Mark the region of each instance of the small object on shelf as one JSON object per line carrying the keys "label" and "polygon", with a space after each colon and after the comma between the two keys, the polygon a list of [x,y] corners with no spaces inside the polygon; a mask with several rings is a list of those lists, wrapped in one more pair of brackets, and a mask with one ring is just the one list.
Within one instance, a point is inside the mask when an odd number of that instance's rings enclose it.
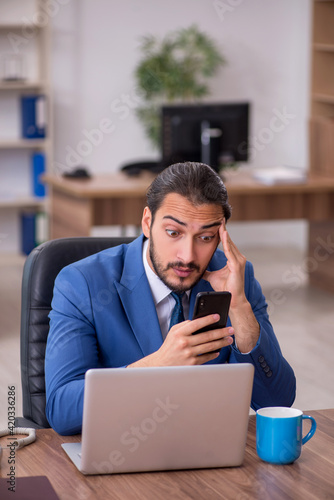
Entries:
{"label": "small object on shelf", "polygon": [[125,164],[121,167],[121,171],[125,173],[126,175],[131,176],[136,176],[140,175],[143,170],[146,170],[154,173],[158,173],[162,171],[164,169],[163,168],[160,162],[156,161],[148,160],[142,160],[142,161]]}
{"label": "small object on shelf", "polygon": [[35,239],[36,229],[36,217],[35,213],[29,212],[23,212],[21,215],[21,250],[24,255],[29,255],[30,253],[36,245]]}
{"label": "small object on shelf", "polygon": [[45,172],[45,157],[44,153],[40,152],[33,154],[31,159],[32,163],[32,171],[33,191],[33,195],[39,197],[44,197],[46,192],[45,185],[42,181],[41,177]]}
{"label": "small object on shelf", "polygon": [[304,183],[306,180],[306,173],[304,169],[297,168],[295,167],[280,166],[276,167],[268,168],[263,168],[255,169],[252,173],[253,178],[259,182],[266,185],[283,184],[300,183]]}
{"label": "small object on shelf", "polygon": [[80,179],[87,179],[91,178],[91,174],[90,173],[87,169],[86,167],[78,167],[74,169],[63,174],[63,177],[67,178]]}
{"label": "small object on shelf", "polygon": [[6,54],[3,59],[3,65],[2,78],[5,82],[9,82],[24,81],[25,79],[23,73],[23,62],[21,54]]}
{"label": "small object on shelf", "polygon": [[21,99],[22,128],[22,137],[27,139],[44,138],[46,137],[46,128],[47,124],[46,111],[46,97],[43,95],[30,95],[28,96],[22,96]]}

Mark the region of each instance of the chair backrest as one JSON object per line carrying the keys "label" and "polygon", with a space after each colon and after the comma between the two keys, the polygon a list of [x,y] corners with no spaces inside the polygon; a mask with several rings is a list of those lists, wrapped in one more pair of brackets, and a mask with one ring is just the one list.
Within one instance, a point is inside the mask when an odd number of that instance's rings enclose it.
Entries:
{"label": "chair backrest", "polygon": [[92,237],[84,237],[80,238],[65,238],[49,241],[38,246],[31,252],[26,261],[23,272],[22,285],[21,320],[20,346],[21,354],[21,372],[23,407],[23,418],[20,425],[45,428],[50,427],[45,415],[45,380],[44,363],[46,344],[49,328],[49,320],[48,315],[50,311],[55,278],[63,267],[88,256],[110,247],[131,242],[134,238]]}

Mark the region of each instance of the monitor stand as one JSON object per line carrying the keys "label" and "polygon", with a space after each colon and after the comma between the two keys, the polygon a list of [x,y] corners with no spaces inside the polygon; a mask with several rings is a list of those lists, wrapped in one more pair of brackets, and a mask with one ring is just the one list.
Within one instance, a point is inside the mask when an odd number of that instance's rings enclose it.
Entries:
{"label": "monitor stand", "polygon": [[219,171],[220,164],[219,160],[220,154],[220,147],[222,132],[221,128],[220,128],[213,123],[208,120],[203,120],[201,123],[201,162],[211,166],[214,170]]}

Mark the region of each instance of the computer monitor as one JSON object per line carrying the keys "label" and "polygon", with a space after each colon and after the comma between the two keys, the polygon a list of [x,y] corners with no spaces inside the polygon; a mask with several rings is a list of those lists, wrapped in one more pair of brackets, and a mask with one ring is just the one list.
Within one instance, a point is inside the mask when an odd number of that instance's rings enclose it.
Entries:
{"label": "computer monitor", "polygon": [[218,170],[229,164],[237,162],[246,162],[248,158],[249,112],[249,103],[219,103],[166,106],[162,107],[162,164],[166,166],[176,162],[191,161],[203,162]]}

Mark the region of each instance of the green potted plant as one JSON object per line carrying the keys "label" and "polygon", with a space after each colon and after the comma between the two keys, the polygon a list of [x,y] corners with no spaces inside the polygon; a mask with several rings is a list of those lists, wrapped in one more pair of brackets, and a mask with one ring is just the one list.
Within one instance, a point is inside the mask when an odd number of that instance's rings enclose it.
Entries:
{"label": "green potted plant", "polygon": [[137,109],[137,116],[144,126],[146,134],[154,146],[159,148],[160,142],[160,109],[163,104],[182,102],[198,102],[210,93],[208,82],[217,72],[218,68],[226,62],[214,41],[194,25],[187,28],[171,32],[164,39],[159,40],[152,35],[144,36],[140,46],[143,56],[135,70],[135,74],[137,85],[141,92],[143,100],[143,105]]}

